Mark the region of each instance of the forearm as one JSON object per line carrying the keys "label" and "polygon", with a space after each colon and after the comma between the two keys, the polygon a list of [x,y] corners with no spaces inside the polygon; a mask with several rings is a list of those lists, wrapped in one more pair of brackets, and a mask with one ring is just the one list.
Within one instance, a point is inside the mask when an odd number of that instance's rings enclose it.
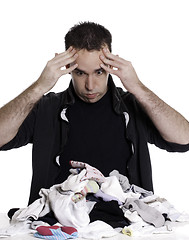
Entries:
{"label": "forearm", "polygon": [[19,128],[27,116],[34,106],[37,101],[42,97],[44,93],[40,87],[39,86],[37,81],[33,84],[22,93],[14,99],[5,105],[1,108],[0,109],[0,146],[2,146],[14,138],[14,137],[17,133]]}
{"label": "forearm", "polygon": [[135,89],[132,92],[135,96],[139,103],[141,104],[145,111],[153,122],[163,138],[168,141],[180,144],[188,144],[189,142],[189,122],[179,113],[167,104],[156,95],[139,81],[139,83]]}
{"label": "forearm", "polygon": [[0,147],[10,141],[17,133],[21,125],[37,101],[46,93],[53,88],[53,87],[57,82],[60,77],[74,70],[78,65],[74,63],[78,55],[73,47],[71,47],[66,51],[59,54],[55,54],[55,57],[49,61],[40,76],[38,80],[22,93],[17,97],[0,109]]}

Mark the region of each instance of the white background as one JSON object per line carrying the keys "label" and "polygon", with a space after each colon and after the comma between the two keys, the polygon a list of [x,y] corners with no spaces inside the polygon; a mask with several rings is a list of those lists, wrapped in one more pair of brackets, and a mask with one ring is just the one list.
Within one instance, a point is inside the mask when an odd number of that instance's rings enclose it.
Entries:
{"label": "white background", "polygon": [[[80,21],[95,21],[107,27],[113,35],[113,53],[117,54],[132,62],[141,81],[163,99],[189,119],[188,103],[189,99],[188,90],[189,70],[188,66],[189,60],[189,36],[188,31],[189,27],[188,0],[118,0],[114,1],[98,0],[93,1],[85,0],[66,1],[62,0],[0,0],[0,106],[2,106],[20,93],[38,78],[47,61],[54,57],[55,53],[64,51],[64,36],[69,28]],[[189,152],[184,154],[168,153],[150,145],[155,193],[166,198],[180,210],[189,211],[188,200],[189,168]],[[20,149],[0,153],[0,212],[5,212],[12,207],[26,207],[28,199],[31,177],[31,146],[27,146]],[[70,79],[69,75],[60,79],[53,91],[61,91],[67,87]],[[119,80],[115,78],[116,84],[120,86]]]}

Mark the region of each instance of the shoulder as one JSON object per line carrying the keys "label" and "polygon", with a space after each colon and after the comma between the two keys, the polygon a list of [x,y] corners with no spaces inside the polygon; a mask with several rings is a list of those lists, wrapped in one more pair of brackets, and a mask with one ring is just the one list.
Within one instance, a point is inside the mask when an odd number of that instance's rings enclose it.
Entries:
{"label": "shoulder", "polygon": [[50,92],[42,97],[39,102],[39,105],[43,107],[48,106],[48,107],[52,106],[52,107],[60,105],[63,105],[65,101],[65,99],[67,95],[67,90],[65,90],[65,91],[57,93],[53,92]]}
{"label": "shoulder", "polygon": [[148,116],[141,105],[133,94],[127,91],[125,91],[121,88],[117,88],[119,95],[124,106],[124,108],[129,115],[137,121],[143,119],[146,121],[150,118]]}
{"label": "shoulder", "polygon": [[116,87],[119,95],[121,99],[127,107],[136,107],[134,108],[138,107],[137,108],[139,107],[140,109],[140,105],[134,95],[127,91],[125,91],[121,88],[120,87]]}
{"label": "shoulder", "polygon": [[40,102],[45,103],[51,103],[55,102],[56,103],[61,102],[61,101],[63,98],[66,92],[66,89],[65,91],[57,93],[53,92],[50,92],[42,97],[40,101]]}
{"label": "shoulder", "polygon": [[57,93],[53,92],[50,92],[42,97],[36,105],[32,112],[34,112],[38,117],[42,118],[48,116],[53,116],[61,112],[64,107],[66,95],[67,95],[67,90],[65,90],[65,91]]}

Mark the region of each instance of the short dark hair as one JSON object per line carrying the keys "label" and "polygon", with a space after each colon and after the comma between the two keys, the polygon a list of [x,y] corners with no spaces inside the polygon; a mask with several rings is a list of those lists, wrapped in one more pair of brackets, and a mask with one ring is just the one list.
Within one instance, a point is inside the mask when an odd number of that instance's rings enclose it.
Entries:
{"label": "short dark hair", "polygon": [[73,26],[68,32],[65,36],[65,45],[66,49],[67,49],[71,46],[78,49],[85,49],[89,51],[93,50],[97,50],[99,51],[103,46],[107,45],[110,51],[111,51],[111,47],[112,39],[111,33],[103,26],[99,24],[92,22],[80,22],[80,23]]}

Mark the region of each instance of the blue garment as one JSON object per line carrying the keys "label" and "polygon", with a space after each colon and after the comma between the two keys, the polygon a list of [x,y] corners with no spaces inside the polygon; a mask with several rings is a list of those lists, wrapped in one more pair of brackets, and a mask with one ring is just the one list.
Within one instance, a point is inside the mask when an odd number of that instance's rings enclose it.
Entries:
{"label": "blue garment", "polygon": [[78,237],[78,233],[76,232],[75,232],[70,235],[60,230],[62,229],[59,228],[57,229],[51,229],[49,230],[53,233],[52,234],[51,236],[46,236],[42,235],[37,232],[38,233],[34,233],[34,237],[45,239],[54,240],[59,240],[70,239],[74,239]]}

